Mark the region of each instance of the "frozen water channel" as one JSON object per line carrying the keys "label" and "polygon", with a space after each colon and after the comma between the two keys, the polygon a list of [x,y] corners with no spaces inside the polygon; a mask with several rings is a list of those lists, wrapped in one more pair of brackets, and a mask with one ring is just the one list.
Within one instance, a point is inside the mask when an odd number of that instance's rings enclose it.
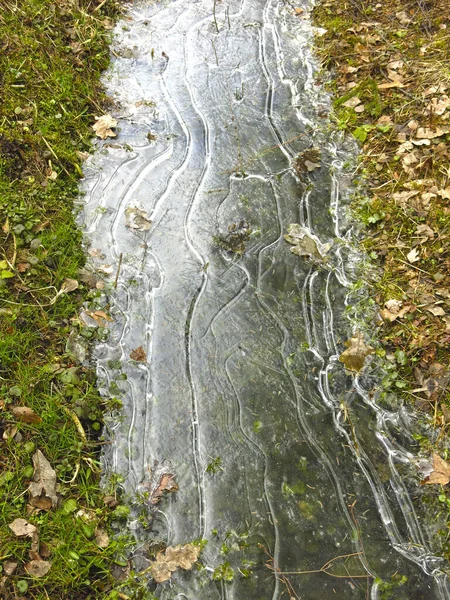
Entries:
{"label": "frozen water channel", "polygon": [[[92,268],[110,271],[110,284],[99,302],[112,316],[107,340],[97,345],[94,355],[103,395],[120,397],[124,408],[111,414],[106,428],[110,444],[104,454],[104,472],[121,474],[125,491],[132,498],[158,461],[175,473],[179,491],[164,498],[149,530],[130,519],[139,541],[137,569],[146,568],[148,547],[156,538],[172,546],[201,538],[209,540],[202,554],[205,570],[178,571],[155,591],[161,600],[272,600],[291,597],[305,600],[386,598],[427,600],[450,597],[439,559],[434,558],[405,484],[412,471],[407,411],[382,411],[369,393],[374,383],[370,376],[349,377],[337,358],[352,330],[347,314],[358,297],[350,292],[357,258],[349,245],[351,234],[345,215],[350,175],[344,164],[354,159],[355,149],[344,145],[327,120],[329,100],[315,80],[317,67],[311,53],[312,32],[305,0],[293,4],[287,0],[151,0],[133,3],[115,31],[112,64],[103,81],[116,104],[117,138],[101,141],[85,167],[82,223],[88,240]],[[300,224],[319,249],[331,245],[324,258],[294,255],[284,237],[290,223]],[[242,254],[226,250],[234,229],[246,245]],[[129,357],[140,346],[141,361]],[[396,584],[390,592],[379,580]]]}

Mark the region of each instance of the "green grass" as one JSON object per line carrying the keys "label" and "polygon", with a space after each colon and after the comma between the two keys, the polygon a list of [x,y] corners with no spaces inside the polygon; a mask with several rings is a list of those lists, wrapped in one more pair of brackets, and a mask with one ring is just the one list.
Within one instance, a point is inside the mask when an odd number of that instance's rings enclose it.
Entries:
{"label": "green grass", "polygon": [[[73,210],[84,153],[89,152],[94,117],[109,110],[99,82],[100,73],[108,66],[110,30],[120,8],[117,0],[91,0],[46,2],[42,0],[3,1],[0,16],[0,411],[0,494],[5,500],[0,506],[0,569],[3,579],[0,596],[6,598],[24,596],[35,599],[116,598],[110,567],[124,564],[126,540],[111,535],[111,524],[119,518],[114,503],[104,504],[105,491],[99,487],[99,437],[105,403],[96,391],[94,374],[66,352],[67,337],[80,326],[73,319],[91,292],[82,283],[71,293],[56,295],[67,278],[79,280],[79,270],[85,264],[81,233],[75,225]],[[57,472],[58,508],[30,513],[28,487],[34,471],[32,457],[38,448]],[[39,536],[39,555],[53,564],[45,577],[30,577],[23,566],[31,559],[31,538],[16,537],[8,526],[15,518],[24,518],[37,527]],[[21,406],[31,408],[41,421],[27,424],[14,416],[13,409]],[[110,531],[109,545],[103,549],[96,541],[95,530]],[[13,574],[9,575],[8,563],[18,563]]]}

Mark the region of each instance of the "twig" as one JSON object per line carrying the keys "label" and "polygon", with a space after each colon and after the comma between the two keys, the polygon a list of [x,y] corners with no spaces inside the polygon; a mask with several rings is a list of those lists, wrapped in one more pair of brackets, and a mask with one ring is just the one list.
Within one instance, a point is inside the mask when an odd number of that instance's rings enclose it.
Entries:
{"label": "twig", "polygon": [[120,253],[118,265],[116,275],[114,282],[114,289],[118,288],[117,287],[118,280],[123,257],[123,253]]}

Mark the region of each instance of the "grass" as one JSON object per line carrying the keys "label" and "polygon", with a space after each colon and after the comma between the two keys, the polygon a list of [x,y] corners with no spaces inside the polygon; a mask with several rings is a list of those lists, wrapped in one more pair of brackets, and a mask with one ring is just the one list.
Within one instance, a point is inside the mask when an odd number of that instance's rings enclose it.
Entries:
{"label": "grass", "polygon": [[[422,453],[428,456],[433,451],[448,459],[449,452],[450,397],[448,387],[450,356],[450,176],[448,151],[450,140],[450,14],[445,0],[426,3],[415,0],[383,0],[379,2],[320,0],[313,12],[314,23],[327,31],[316,39],[317,51],[324,67],[323,74],[334,99],[332,116],[338,126],[361,143],[361,153],[355,180],[363,192],[354,197],[353,212],[366,228],[361,245],[376,267],[377,276],[367,281],[373,298],[379,306],[382,318],[379,333],[383,345],[376,353],[384,363],[386,374],[378,391],[381,401],[389,402],[396,395],[422,413],[429,432],[419,438]],[[428,505],[432,516],[443,524],[435,546],[450,560],[450,493],[437,485],[423,487],[416,501]],[[389,309],[393,302],[404,313],[396,317]]]}
{"label": "grass", "polygon": [[[113,484],[108,499],[99,484],[99,437],[102,426],[102,415],[107,406],[96,390],[94,374],[65,350],[69,333],[82,331],[75,315],[92,292],[79,280],[84,261],[81,232],[76,228],[73,211],[83,159],[90,150],[94,117],[108,111],[99,81],[100,73],[108,66],[110,31],[120,8],[117,0],[90,0],[45,2],[41,0],[3,1],[0,16],[0,215],[0,492],[5,501],[0,506],[0,594],[1,598],[67,599],[127,597],[113,590],[112,566],[123,567],[127,540],[111,536],[111,526],[122,514]],[[32,509],[27,490],[34,473],[33,456],[40,449],[57,474],[58,507],[45,510]],[[37,527],[39,539],[36,546],[29,537],[16,537],[8,525],[20,517]],[[30,576],[24,566],[32,559],[51,562],[49,573],[41,577]],[[69,279],[78,281],[78,287],[69,293],[58,293]],[[34,416],[31,422],[18,416],[17,407],[30,409]]]}

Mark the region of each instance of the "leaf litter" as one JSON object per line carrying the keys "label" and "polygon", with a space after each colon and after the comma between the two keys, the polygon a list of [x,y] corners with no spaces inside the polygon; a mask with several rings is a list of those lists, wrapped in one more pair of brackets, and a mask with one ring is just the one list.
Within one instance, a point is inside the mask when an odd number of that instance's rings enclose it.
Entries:
{"label": "leaf litter", "polygon": [[58,497],[56,491],[56,472],[40,450],[37,450],[32,458],[34,467],[34,471],[33,478],[28,487],[29,499],[31,506],[47,511],[58,506]]}
{"label": "leaf litter", "polygon": [[148,569],[153,579],[158,583],[162,583],[170,579],[173,573],[180,568],[184,570],[190,570],[199,557],[201,550],[200,546],[189,543],[189,544],[167,547],[166,550],[158,553],[156,559]]}

